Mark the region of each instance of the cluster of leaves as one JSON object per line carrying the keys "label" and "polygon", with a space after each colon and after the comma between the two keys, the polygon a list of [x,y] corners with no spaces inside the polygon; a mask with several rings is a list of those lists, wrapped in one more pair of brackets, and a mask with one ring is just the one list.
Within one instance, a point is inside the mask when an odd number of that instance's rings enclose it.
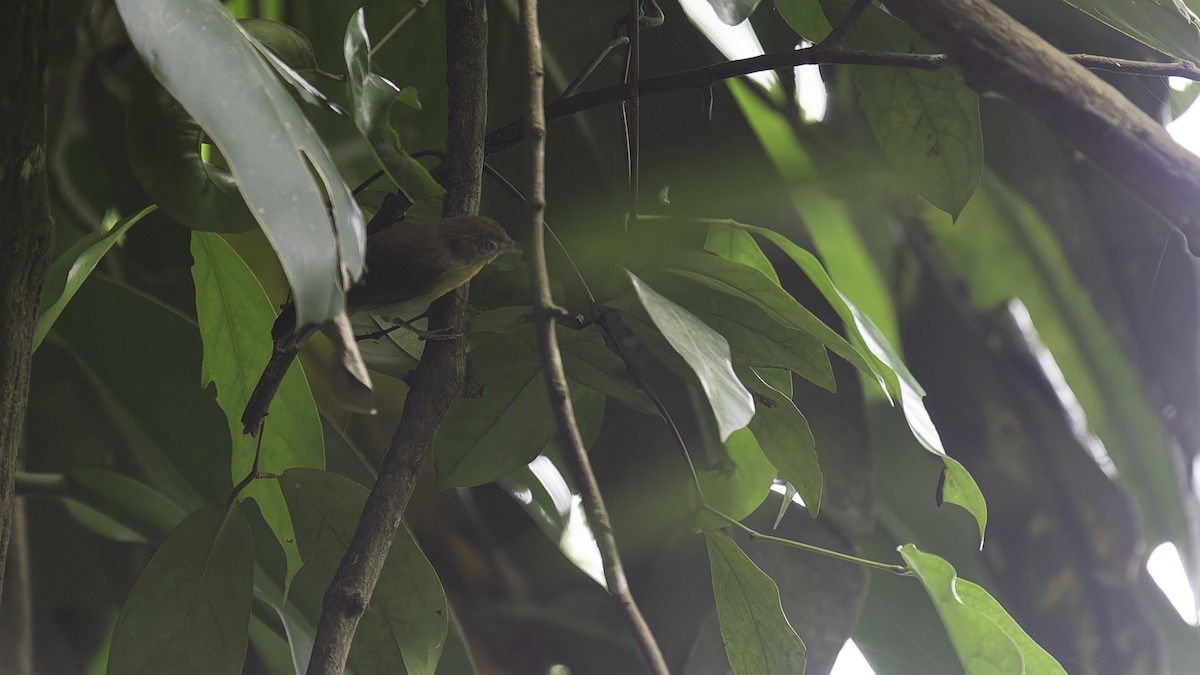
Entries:
{"label": "cluster of leaves", "polygon": [[[1139,613],[1110,629],[1071,624],[1070,617],[1115,616],[1154,593],[1128,578],[1144,542],[1173,541],[1192,556],[1186,489],[1174,468],[1194,447],[1196,313],[1194,299],[1194,267],[1165,226],[1000,101],[984,106],[953,70],[829,69],[829,121],[803,125],[784,87],[730,82],[723,126],[698,130],[647,114],[642,177],[664,197],[622,229],[619,199],[574,196],[567,183],[589,184],[626,160],[598,139],[620,136],[591,114],[556,132],[551,164],[571,165],[550,188],[565,253],[555,266],[558,299],[580,317],[559,333],[578,423],[595,453],[636,590],[668,655],[683,673],[825,672],[851,632],[879,672],[1064,672],[1049,652],[1102,671],[1147,672],[1198,643],[1173,615]],[[375,70],[365,13],[337,4],[294,3],[308,30],[260,20],[237,23],[215,2],[117,2],[130,39],[157,79],[134,75],[127,140],[132,172],[159,209],[190,230],[188,296],[153,280],[91,275],[109,250],[156,218],[147,208],[64,249],[52,272],[37,330],[38,362],[30,425],[30,467],[64,472],[67,512],[102,538],[159,544],[131,590],[103,606],[121,606],[99,658],[111,672],[237,673],[250,666],[272,674],[304,671],[322,596],[355,528],[374,466],[404,402],[403,376],[420,358],[422,343],[404,330],[361,344],[381,409],[376,419],[344,414],[324,377],[332,349],[318,343],[283,381],[262,440],[263,471],[275,475],[228,499],[257,449],[237,420],[270,350],[271,301],[289,286],[304,319],[321,320],[341,312],[341,286],[361,272],[365,220],[334,160],[382,171],[419,214],[435,213],[442,189],[406,148],[444,137],[444,64],[435,38],[407,41],[391,64],[413,84],[401,88]],[[619,626],[598,609],[580,626],[565,620],[603,594],[580,574],[591,548],[572,537],[571,481],[559,467],[521,263],[505,260],[482,273],[473,290],[468,334],[473,392],[456,403],[435,442],[436,485],[493,505],[449,524],[417,512],[399,533],[349,657],[352,672],[466,672],[463,641],[513,670],[560,661],[581,672]],[[755,27],[765,43],[819,42],[852,4],[846,0],[777,0],[774,14],[749,2],[709,0],[723,18]],[[889,561],[916,579],[836,573],[790,549],[785,563],[742,535],[773,519],[779,534]],[[1128,13],[1119,2],[1073,2],[1079,9],[1165,53],[1190,59],[1197,40],[1163,8]],[[68,385],[105,419],[81,418],[79,429],[105,429],[91,456],[36,454],[73,438],[50,421],[51,387]],[[872,4],[842,44],[859,50],[933,52],[912,28]],[[544,7],[548,54],[584,63],[574,10]],[[326,95],[306,81],[325,43],[342,50],[347,94]],[[539,593],[497,592],[507,572],[471,567],[484,559],[525,561]],[[405,30],[432,36],[442,20],[437,4],[411,3],[390,20],[420,9]],[[536,663],[503,647],[517,631],[541,637]],[[503,75],[511,22],[492,22],[497,79]],[[352,121],[330,132],[330,114],[303,114],[292,95],[329,111],[348,109]],[[701,540],[713,594],[697,600],[695,567]],[[688,170],[697,132],[715,146],[700,159],[720,172]],[[645,57],[682,71],[693,57],[649,48]],[[1090,19],[1095,44],[1129,47]],[[593,7],[582,25],[611,25],[610,7]],[[599,661],[598,672],[619,672],[624,652]],[[327,149],[350,139],[358,154],[339,158]],[[935,404],[897,354],[902,344]],[[459,632],[450,633],[447,595],[456,601]],[[380,318],[356,317],[359,333],[378,330]],[[102,325],[137,326],[136,335],[104,333]],[[679,16],[677,37],[703,45]],[[517,209],[492,194],[489,214]],[[519,115],[517,95],[492,108]],[[936,496],[965,512],[931,511]],[[813,519],[791,516],[794,494]],[[551,59],[551,86],[568,80]],[[231,448],[228,473],[213,449]],[[492,482],[513,498],[497,504]],[[312,26],[346,25],[345,35]],[[1035,635],[1031,640],[997,598]],[[514,616],[529,606],[546,616]]]}

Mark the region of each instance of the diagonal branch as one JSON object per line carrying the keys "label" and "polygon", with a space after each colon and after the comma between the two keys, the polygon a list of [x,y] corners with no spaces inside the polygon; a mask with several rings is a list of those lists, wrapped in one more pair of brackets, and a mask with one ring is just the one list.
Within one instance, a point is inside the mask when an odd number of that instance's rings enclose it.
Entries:
{"label": "diagonal branch", "polygon": [[999,93],[1018,105],[1068,142],[1182,231],[1193,254],[1200,254],[1200,158],[1177,144],[1163,128],[1116,90],[987,0],[890,0],[888,6],[948,53],[973,89]]}
{"label": "diagonal branch", "polygon": [[[593,532],[601,555],[607,587],[619,614],[627,622],[646,667],[656,675],[665,675],[669,672],[660,650],[631,594],[618,551],[611,523],[579,431],[557,341],[555,317],[557,313],[552,297],[545,255],[544,216],[546,205],[545,182],[545,154],[546,124],[544,112],[544,70],[537,16],[537,0],[520,0],[520,24],[526,43],[529,83],[528,113],[525,132],[531,140],[528,149],[530,184],[527,200],[530,232],[530,242],[527,258],[533,292],[534,318],[551,407],[556,422],[558,443],[573,479],[579,488],[590,528]],[[633,30],[636,36],[636,11]]]}
{"label": "diagonal branch", "polygon": [[[465,369],[464,340],[460,338],[428,342],[420,362],[411,377],[402,417],[392,438],[355,533],[324,600],[307,675],[342,675],[358,622],[365,613],[408,500],[428,458],[435,433],[463,387]],[[446,9],[447,77],[449,88],[449,128],[446,160],[444,216],[453,216],[478,213],[487,102],[486,76],[487,26],[484,0],[448,0]],[[430,328],[462,336],[465,332],[465,291],[449,293],[430,307]]]}
{"label": "diagonal branch", "polygon": [[[956,65],[946,54],[921,54],[856,50],[831,47],[816,46],[731,61],[638,81],[639,96],[645,96],[687,90],[705,90],[720,81],[759,72],[804,65],[852,65],[908,68],[922,70],[936,70]],[[1137,76],[1178,77],[1200,82],[1200,68],[1189,62],[1163,62],[1141,61],[1088,54],[1058,54],[1088,69]],[[623,84],[592,90],[560,99],[545,108],[546,119],[550,123],[591,109],[624,101],[631,96],[629,86]],[[524,139],[524,118],[512,121],[487,135],[487,152],[495,152],[516,145]]]}

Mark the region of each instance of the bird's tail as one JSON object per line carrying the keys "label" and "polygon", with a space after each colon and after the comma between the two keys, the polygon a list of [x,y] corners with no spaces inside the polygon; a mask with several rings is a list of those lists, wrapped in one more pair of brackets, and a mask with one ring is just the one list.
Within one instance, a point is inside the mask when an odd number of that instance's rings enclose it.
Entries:
{"label": "bird's tail", "polygon": [[299,353],[299,346],[289,346],[281,347],[277,344],[247,404],[241,419],[246,434],[257,436],[262,430],[271,402],[275,396],[288,369]]}

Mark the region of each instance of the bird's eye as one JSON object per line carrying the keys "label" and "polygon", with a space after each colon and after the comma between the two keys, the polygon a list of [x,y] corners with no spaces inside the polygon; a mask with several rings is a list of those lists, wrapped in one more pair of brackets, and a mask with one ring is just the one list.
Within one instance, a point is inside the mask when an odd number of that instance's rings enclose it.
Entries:
{"label": "bird's eye", "polygon": [[486,254],[495,251],[497,247],[497,243],[493,240],[485,240],[480,243],[479,248],[480,252]]}

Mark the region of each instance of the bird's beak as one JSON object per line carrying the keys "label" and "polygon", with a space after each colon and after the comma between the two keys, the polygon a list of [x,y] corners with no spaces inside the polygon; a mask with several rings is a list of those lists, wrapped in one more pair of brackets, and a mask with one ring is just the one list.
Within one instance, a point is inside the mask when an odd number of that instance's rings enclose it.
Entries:
{"label": "bird's beak", "polygon": [[519,243],[514,240],[510,238],[504,245],[504,250],[519,252],[519,253],[523,252],[523,249]]}

